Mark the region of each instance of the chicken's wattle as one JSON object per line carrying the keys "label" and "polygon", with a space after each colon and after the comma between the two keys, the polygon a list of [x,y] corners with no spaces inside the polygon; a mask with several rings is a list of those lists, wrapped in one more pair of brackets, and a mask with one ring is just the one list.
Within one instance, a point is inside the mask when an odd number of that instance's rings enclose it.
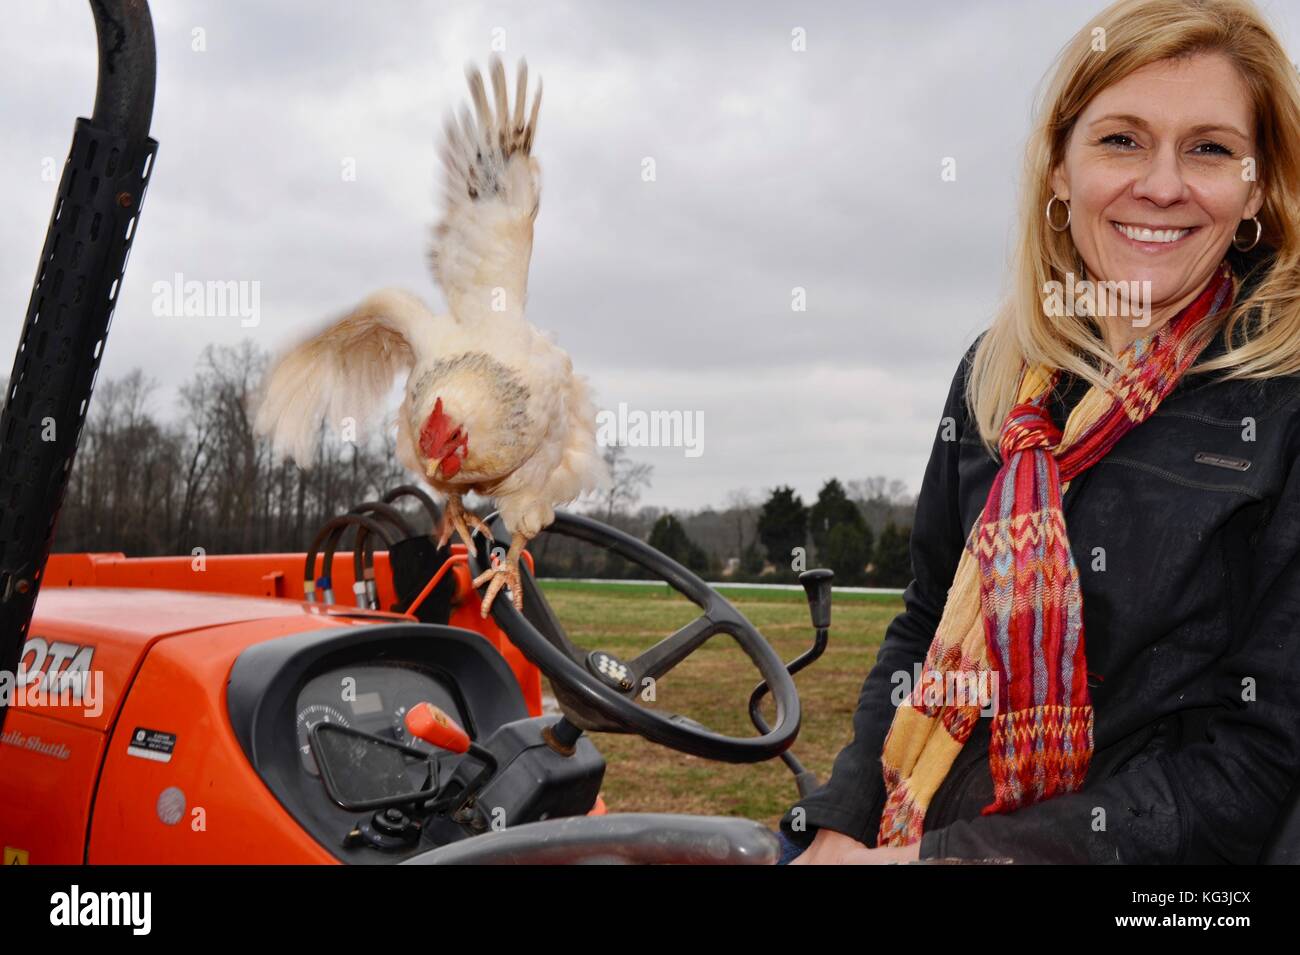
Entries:
{"label": "chicken's wattle", "polygon": [[440,459],[439,466],[439,472],[443,478],[451,478],[460,470],[462,458],[455,452]]}

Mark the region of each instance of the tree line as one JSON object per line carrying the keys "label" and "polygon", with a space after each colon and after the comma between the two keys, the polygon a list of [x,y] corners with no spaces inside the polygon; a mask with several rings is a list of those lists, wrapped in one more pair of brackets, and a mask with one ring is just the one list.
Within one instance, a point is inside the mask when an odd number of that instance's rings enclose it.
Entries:
{"label": "tree line", "polygon": [[[838,586],[905,587],[911,579],[910,528],[915,504],[900,482],[879,477],[845,484],[834,478],[827,480],[810,506],[788,485],[770,489],[759,504],[745,492],[731,492],[725,510],[706,508],[686,514],[643,508],[633,514],[615,516],[609,521],[647,540],[651,545],[701,575],[745,581],[793,582],[801,571],[818,565],[833,569]],[[604,560],[591,576],[640,576],[636,569],[619,560]],[[622,449],[607,449],[607,460],[617,460]]]}
{"label": "tree line", "polygon": [[[102,381],[94,393],[55,533],[56,552],[119,552],[135,556],[276,552],[302,552],[325,521],[412,479],[398,462],[392,428],[375,428],[347,442],[322,424],[316,459],[308,470],[273,458],[268,441],[254,433],[252,424],[257,388],[269,364],[269,355],[248,340],[234,346],[208,346],[169,415],[159,414],[158,384],[138,369],[120,378]],[[908,543],[914,503],[900,482],[877,478],[847,482],[829,479],[809,506],[788,486],[773,487],[760,501],[746,491],[731,491],[724,507],[673,511],[637,505],[652,481],[653,466],[630,459],[624,447],[607,447],[604,452],[614,480],[600,497],[574,508],[631,533],[709,579],[793,581],[805,567],[831,566],[838,583],[904,587],[911,577]],[[542,576],[637,577],[638,569],[589,545],[545,534],[531,545]],[[416,526],[428,531],[429,520],[413,501],[402,506]],[[483,515],[489,504],[471,499],[466,503]]]}

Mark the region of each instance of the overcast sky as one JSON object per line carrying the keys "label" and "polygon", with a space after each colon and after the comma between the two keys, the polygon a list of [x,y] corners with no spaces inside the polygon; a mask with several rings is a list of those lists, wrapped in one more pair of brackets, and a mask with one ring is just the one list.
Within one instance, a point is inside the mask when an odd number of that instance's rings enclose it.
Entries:
{"label": "overcast sky", "polygon": [[[703,413],[703,454],[689,457],[682,448],[637,448],[631,456],[654,465],[654,482],[641,502],[682,509],[724,504],[728,491],[791,484],[809,501],[825,479],[887,475],[917,490],[947,387],[963,350],[989,322],[1004,275],[1021,154],[1034,94],[1056,51],[1104,3],[1099,0],[925,0],[837,3],[485,3],[164,0],[154,3],[159,88],[151,133],[161,144],[99,380],[141,367],[159,382],[152,410],[167,417],[203,346],[249,338],[271,351],[324,323],[379,286],[397,285],[442,304],[426,267],[427,233],[437,208],[437,142],[444,112],[465,100],[464,65],[485,62],[495,38],[503,38],[508,70],[521,55],[546,84],[535,150],[544,177],[529,289],[529,319],[552,333],[594,385],[599,406]],[[7,3],[1,34],[0,180],[7,185],[0,254],[0,375],[10,368],[56,186],[42,171],[63,164],[75,118],[92,110],[95,68],[94,25],[84,0]],[[153,285],[181,273],[186,280],[259,282],[260,323],[250,329],[236,316],[179,317],[153,314]],[[1262,0],[1294,60],[1300,54],[1300,0]],[[956,182],[940,180],[943,157],[957,160]],[[806,288],[807,311],[791,311],[793,288]],[[806,51],[791,50],[794,29],[806,31]],[[654,159],[655,181],[642,180],[645,158]]]}

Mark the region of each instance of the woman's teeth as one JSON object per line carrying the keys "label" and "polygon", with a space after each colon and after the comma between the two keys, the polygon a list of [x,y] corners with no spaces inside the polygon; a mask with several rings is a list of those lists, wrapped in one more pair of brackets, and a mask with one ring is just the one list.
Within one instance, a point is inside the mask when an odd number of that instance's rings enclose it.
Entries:
{"label": "woman's teeth", "polygon": [[1127,237],[1135,241],[1163,244],[1177,242],[1189,233],[1192,229],[1162,230],[1153,230],[1146,228],[1128,226],[1115,222],[1113,224],[1117,230]]}

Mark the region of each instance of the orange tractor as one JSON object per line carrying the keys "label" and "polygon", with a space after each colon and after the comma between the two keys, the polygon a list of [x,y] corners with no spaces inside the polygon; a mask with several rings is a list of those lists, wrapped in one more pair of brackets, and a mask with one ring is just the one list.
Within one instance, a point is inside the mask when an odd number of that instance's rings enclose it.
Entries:
{"label": "orange tractor", "polygon": [[[471,580],[491,559],[487,541],[441,549],[392,504],[401,495],[419,496],[435,522],[438,509],[423,491],[407,486],[329,522],[306,553],[129,559],[119,554],[48,554],[157,145],[149,136],[154,86],[154,34],[145,0],[91,0],[99,39],[100,75],[93,118],[77,120],[0,422],[0,837],[5,863],[404,863],[618,861],[770,863],[777,857],[777,839],[758,823],[735,818],[606,813],[599,795],[605,764],[586,731],[635,733],[676,750],[716,760],[747,763],[781,756],[806,791],[814,780],[787,751],[798,733],[801,707],[791,675],[821,653],[830,623],[830,573],[805,574],[816,637],[813,649],[787,668],[751,622],[693,573],[639,540],[588,518],[562,513],[548,530],[610,550],[666,582],[701,608],[700,617],[630,660],[573,645],[526,568],[523,612],[501,599],[483,620]],[[762,677],[748,704],[757,737],[730,737],[639,702],[641,691],[719,633],[733,637]],[[542,713],[541,673],[549,677],[562,715]],[[775,726],[766,725],[758,706],[769,691],[775,702]],[[350,532],[353,553],[337,552]]]}
{"label": "orange tractor", "polygon": [[[57,554],[48,559],[39,604],[17,669],[23,685],[8,713],[0,756],[0,839],[12,863],[561,862],[599,859],[664,862],[771,863],[777,850],[773,834],[750,820],[653,814],[606,814],[599,793],[606,763],[583,730],[633,732],[683,752],[734,763],[782,755],[798,732],[799,702],[790,674],[757,630],[707,584],[640,541],[586,517],[562,513],[549,531],[599,544],[657,574],[701,607],[700,618],[629,661],[571,644],[530,573],[525,575],[525,611],[498,600],[491,618],[482,619],[471,579],[489,556],[454,545],[438,553],[428,533],[406,537],[373,513],[345,515],[326,535],[323,553],[188,557],[126,558],[119,554]],[[731,738],[638,703],[639,692],[715,634],[730,634],[754,662],[777,701],[776,727],[762,725],[759,737]],[[829,581],[825,573],[809,572],[815,612],[829,614]],[[542,715],[541,671],[549,676],[563,715]],[[355,553],[334,553],[341,536],[355,526]],[[355,605],[332,602],[333,592],[355,594]],[[367,547],[375,537],[392,539],[387,551]]]}

